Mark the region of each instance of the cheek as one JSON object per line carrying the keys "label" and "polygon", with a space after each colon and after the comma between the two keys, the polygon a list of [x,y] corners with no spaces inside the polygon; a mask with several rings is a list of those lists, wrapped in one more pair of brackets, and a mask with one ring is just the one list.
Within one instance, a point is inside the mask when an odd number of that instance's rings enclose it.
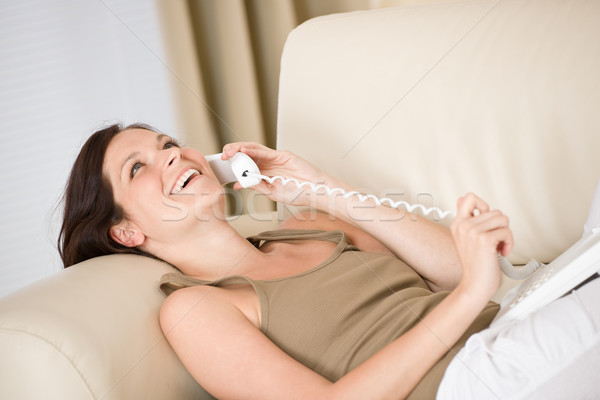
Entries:
{"label": "cheek", "polygon": [[188,148],[184,147],[182,150],[182,156],[187,159],[201,166],[201,168],[204,174],[208,174],[212,175],[212,171],[209,166],[208,162],[206,160],[205,156],[197,150],[192,148]]}
{"label": "cheek", "polygon": [[160,208],[163,202],[162,188],[154,180],[146,179],[140,176],[138,180],[132,185],[127,192],[123,194],[121,205],[129,218],[140,225],[144,225],[144,222],[148,222],[156,220],[160,220],[161,216]]}

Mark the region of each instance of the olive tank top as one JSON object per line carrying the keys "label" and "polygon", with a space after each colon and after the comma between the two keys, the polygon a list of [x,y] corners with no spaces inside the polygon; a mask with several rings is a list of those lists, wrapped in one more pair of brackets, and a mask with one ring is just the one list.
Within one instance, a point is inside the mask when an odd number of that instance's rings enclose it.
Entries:
{"label": "olive tank top", "polygon": [[[259,296],[261,311],[261,331],[278,346],[293,358],[332,381],[337,380],[414,326],[429,312],[446,297],[449,292],[432,292],[422,278],[404,262],[392,256],[376,253],[362,252],[350,244],[343,231],[287,230],[265,232],[247,239],[258,247],[266,241],[289,240],[327,240],[338,244],[326,260],[314,268],[292,276],[268,280],[255,280],[239,275],[230,276],[214,281],[206,281],[175,273],[165,274],[161,280],[161,288],[166,295],[179,288],[197,285],[224,286],[235,284],[250,284]],[[470,335],[488,327],[500,307],[491,301],[463,335],[422,379],[408,399],[433,399],[448,364]]]}

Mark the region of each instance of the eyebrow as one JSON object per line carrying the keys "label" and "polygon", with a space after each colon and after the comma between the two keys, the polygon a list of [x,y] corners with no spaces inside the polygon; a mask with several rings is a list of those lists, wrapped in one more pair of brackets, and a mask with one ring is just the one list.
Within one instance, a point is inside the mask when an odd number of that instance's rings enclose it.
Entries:
{"label": "eyebrow", "polygon": [[168,135],[164,134],[158,134],[156,138],[157,143],[159,143],[165,138],[171,138]]}

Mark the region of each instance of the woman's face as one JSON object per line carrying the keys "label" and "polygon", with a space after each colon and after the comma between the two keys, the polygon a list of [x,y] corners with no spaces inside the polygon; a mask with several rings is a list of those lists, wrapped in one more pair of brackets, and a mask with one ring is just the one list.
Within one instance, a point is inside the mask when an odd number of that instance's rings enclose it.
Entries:
{"label": "woman's face", "polygon": [[186,227],[194,226],[199,221],[210,219],[214,217],[223,218],[224,208],[224,191],[201,153],[191,148],[180,148],[169,136],[142,129],[130,129],[117,134],[109,144],[104,160],[103,172],[108,178],[112,186],[115,201],[123,208],[128,221],[141,231],[146,239],[153,239],[166,242],[180,239],[188,231]]}

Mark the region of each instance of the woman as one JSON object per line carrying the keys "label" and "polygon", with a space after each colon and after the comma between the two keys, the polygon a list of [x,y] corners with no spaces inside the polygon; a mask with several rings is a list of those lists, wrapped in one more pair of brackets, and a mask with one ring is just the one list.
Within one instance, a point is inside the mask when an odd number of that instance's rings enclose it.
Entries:
{"label": "woman", "polygon": [[[115,125],[94,134],[83,147],[72,172],[66,193],[65,214],[59,245],[65,266],[102,254],[129,252],[157,257],[176,266],[183,273],[164,276],[162,289],[171,293],[161,309],[160,322],[167,339],[193,377],[217,398],[433,398],[447,366],[469,336],[489,325],[499,307],[488,301],[501,282],[496,253],[508,254],[514,244],[507,217],[471,193],[460,200],[451,231],[417,216],[398,218],[399,212],[387,207],[369,207],[353,198],[332,197],[264,182],[253,188],[276,201],[311,206],[328,213],[309,219],[288,219],[275,231],[245,240],[225,220],[223,189],[200,152],[178,146],[172,139],[141,124],[124,128]],[[289,177],[351,189],[289,152],[275,151],[254,143],[234,143],[224,147],[224,160],[241,150],[255,160],[264,175]]]}

